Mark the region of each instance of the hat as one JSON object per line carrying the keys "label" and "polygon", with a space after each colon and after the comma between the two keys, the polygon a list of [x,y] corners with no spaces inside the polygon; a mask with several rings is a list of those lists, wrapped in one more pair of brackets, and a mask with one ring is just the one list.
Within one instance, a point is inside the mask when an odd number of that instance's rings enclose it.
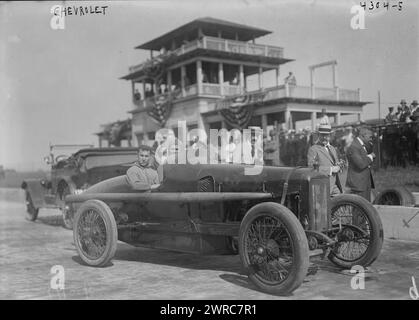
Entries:
{"label": "hat", "polygon": [[320,124],[318,128],[318,133],[329,134],[331,133],[331,125],[329,124]]}
{"label": "hat", "polygon": [[400,103],[401,104],[406,104],[406,102],[403,98]]}
{"label": "hat", "polygon": [[394,107],[390,107],[388,108],[390,111],[394,110]]}
{"label": "hat", "polygon": [[414,101],[410,104],[417,106],[415,105],[419,105],[418,104],[417,100],[413,100]]}

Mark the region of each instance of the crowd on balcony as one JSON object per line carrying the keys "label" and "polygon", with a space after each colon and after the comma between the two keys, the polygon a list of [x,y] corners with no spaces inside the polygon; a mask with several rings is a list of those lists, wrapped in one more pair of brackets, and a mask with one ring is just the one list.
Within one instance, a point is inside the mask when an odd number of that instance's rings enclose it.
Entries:
{"label": "crowd on balcony", "polygon": [[405,122],[418,121],[419,119],[419,109],[417,100],[412,101],[412,102],[409,107],[404,99],[402,99],[400,103],[401,104],[397,106],[397,110],[398,111],[394,112],[395,107],[388,107],[389,111],[385,118],[386,123],[401,122]]}
{"label": "crowd on balcony", "polygon": [[[388,166],[395,166],[406,167],[410,165],[419,166],[419,119],[416,122],[402,123],[396,126],[389,126],[373,127],[374,137],[374,144],[373,149],[374,153],[380,156],[380,163],[376,160],[375,166],[380,165],[385,168]],[[270,132],[271,140],[264,136],[264,158],[271,159],[266,154],[275,152],[279,148],[280,163],[286,166],[307,166],[307,152],[310,146],[316,142],[316,132],[312,132],[309,128],[299,130],[285,130],[281,129],[278,134],[275,130]],[[331,143],[337,150],[340,159],[345,159],[345,151],[359,125],[339,128],[333,131],[331,137]],[[278,143],[275,143],[274,135],[279,136]],[[271,164],[270,160],[265,164]]]}

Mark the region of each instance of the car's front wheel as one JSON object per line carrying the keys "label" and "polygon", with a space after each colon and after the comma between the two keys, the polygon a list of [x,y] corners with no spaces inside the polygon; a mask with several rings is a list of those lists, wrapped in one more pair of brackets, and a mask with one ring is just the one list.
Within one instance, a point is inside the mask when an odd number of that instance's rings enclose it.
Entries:
{"label": "car's front wheel", "polygon": [[99,200],[88,200],[81,205],[77,211],[74,221],[74,226],[73,231],[74,241],[78,254],[85,263],[91,266],[102,267],[108,265],[115,254],[117,246],[117,227],[115,219],[111,210],[107,204]]}
{"label": "car's front wheel", "polygon": [[304,231],[300,223],[294,214],[287,208],[279,204],[271,202],[266,202],[254,206],[247,212],[241,223],[239,234],[239,252],[240,258],[244,267],[247,271],[250,279],[258,288],[267,293],[285,295],[289,294],[300,286],[307,274],[309,263],[309,251],[307,239]]}
{"label": "car's front wheel", "polygon": [[348,194],[342,194],[331,199],[331,212],[332,230],[330,236],[334,238],[337,242],[330,253],[328,258],[335,264],[343,268],[351,268],[356,265],[360,265],[366,267],[373,263],[378,256],[381,250],[383,242],[383,229],[381,221],[377,211],[370,202],[360,196]]}
{"label": "car's front wheel", "polygon": [[63,204],[62,205],[61,212],[62,210],[63,223],[65,228],[71,230],[73,229],[73,225],[74,213],[71,205],[65,203],[65,197],[68,195],[72,194],[69,186],[66,184],[61,192],[60,198],[61,198]]}
{"label": "car's front wheel", "polygon": [[38,215],[39,210],[40,209],[35,207],[31,196],[29,192],[27,190],[25,191],[26,195],[26,219],[30,221],[34,221],[36,220]]}

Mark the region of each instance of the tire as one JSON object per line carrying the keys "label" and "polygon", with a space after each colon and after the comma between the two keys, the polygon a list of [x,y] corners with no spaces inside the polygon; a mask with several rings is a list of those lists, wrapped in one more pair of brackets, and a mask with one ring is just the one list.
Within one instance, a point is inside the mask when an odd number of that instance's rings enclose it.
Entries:
{"label": "tire", "polygon": [[[98,200],[88,200],[81,205],[77,211],[74,221],[73,235],[76,248],[81,259],[88,265],[98,267],[103,267],[109,264],[115,254],[117,246],[117,226],[112,212],[108,205],[102,201]],[[85,219],[90,217],[90,222],[94,219],[95,223],[89,223]],[[92,253],[92,249],[97,249],[96,254]],[[100,245],[97,244],[101,241]]]}
{"label": "tire", "polygon": [[25,218],[30,221],[34,221],[37,219],[39,211],[39,208],[36,208],[33,203],[30,193],[26,189],[25,194],[26,192],[26,208],[27,206]]}
{"label": "tire", "polygon": [[[263,291],[271,294],[288,295],[301,285],[307,273],[309,265],[309,251],[307,239],[304,231],[300,223],[294,214],[287,208],[279,204],[271,202],[266,202],[255,205],[247,212],[241,223],[239,234],[239,255],[242,263],[252,283]],[[269,236],[262,232],[257,236],[250,231],[256,224],[262,222],[265,226],[270,223],[276,223],[276,228],[272,228],[272,224],[269,230]],[[280,264],[283,259],[289,257],[292,253],[292,259],[290,264],[281,266],[285,272],[281,273],[273,264]],[[265,267],[268,272],[270,268],[274,268],[280,279],[266,279],[274,274],[270,272],[266,273],[261,269]],[[264,232],[268,231],[265,227]],[[283,278],[283,273],[286,273]]]}
{"label": "tire", "polygon": [[[377,211],[372,204],[365,199],[357,195],[347,194],[342,194],[331,199],[331,215],[332,227],[339,229],[339,223],[342,228],[331,237],[338,241],[332,249],[328,257],[333,263],[342,268],[349,269],[356,265],[360,265],[366,267],[372,264],[380,254],[383,242],[383,230],[382,223]],[[339,250],[345,247],[346,243],[346,248],[351,247],[351,256],[343,255]],[[363,248],[354,254],[353,248],[358,246]],[[354,219],[357,220],[354,224]]]}
{"label": "tire", "polygon": [[405,206],[415,206],[415,199],[412,193],[403,186],[398,186],[392,188],[386,189],[380,192],[375,199],[373,203],[379,205],[384,205]]}
{"label": "tire", "polygon": [[[61,208],[64,228],[71,230],[73,229],[74,221],[74,212],[71,205],[66,205],[64,201],[63,203],[63,207]],[[63,202],[67,195],[72,194],[70,187],[66,184],[62,191],[61,190],[60,198]]]}

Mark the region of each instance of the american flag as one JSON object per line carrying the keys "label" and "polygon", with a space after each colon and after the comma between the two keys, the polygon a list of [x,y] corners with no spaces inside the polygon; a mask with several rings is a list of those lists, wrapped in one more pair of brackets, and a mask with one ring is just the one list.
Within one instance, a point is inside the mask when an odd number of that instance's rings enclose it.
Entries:
{"label": "american flag", "polygon": [[166,96],[158,96],[160,97],[155,97],[153,100],[153,105],[150,107],[148,107],[147,114],[151,117],[163,128],[168,119],[170,115],[172,108],[172,104],[171,99],[170,99]]}
{"label": "american flag", "polygon": [[237,129],[241,129],[246,128],[248,124],[253,115],[254,105],[262,102],[265,95],[262,91],[261,93],[251,94],[247,94],[239,96],[231,97],[221,100],[217,102],[217,109],[223,117],[228,124],[232,127]]}

